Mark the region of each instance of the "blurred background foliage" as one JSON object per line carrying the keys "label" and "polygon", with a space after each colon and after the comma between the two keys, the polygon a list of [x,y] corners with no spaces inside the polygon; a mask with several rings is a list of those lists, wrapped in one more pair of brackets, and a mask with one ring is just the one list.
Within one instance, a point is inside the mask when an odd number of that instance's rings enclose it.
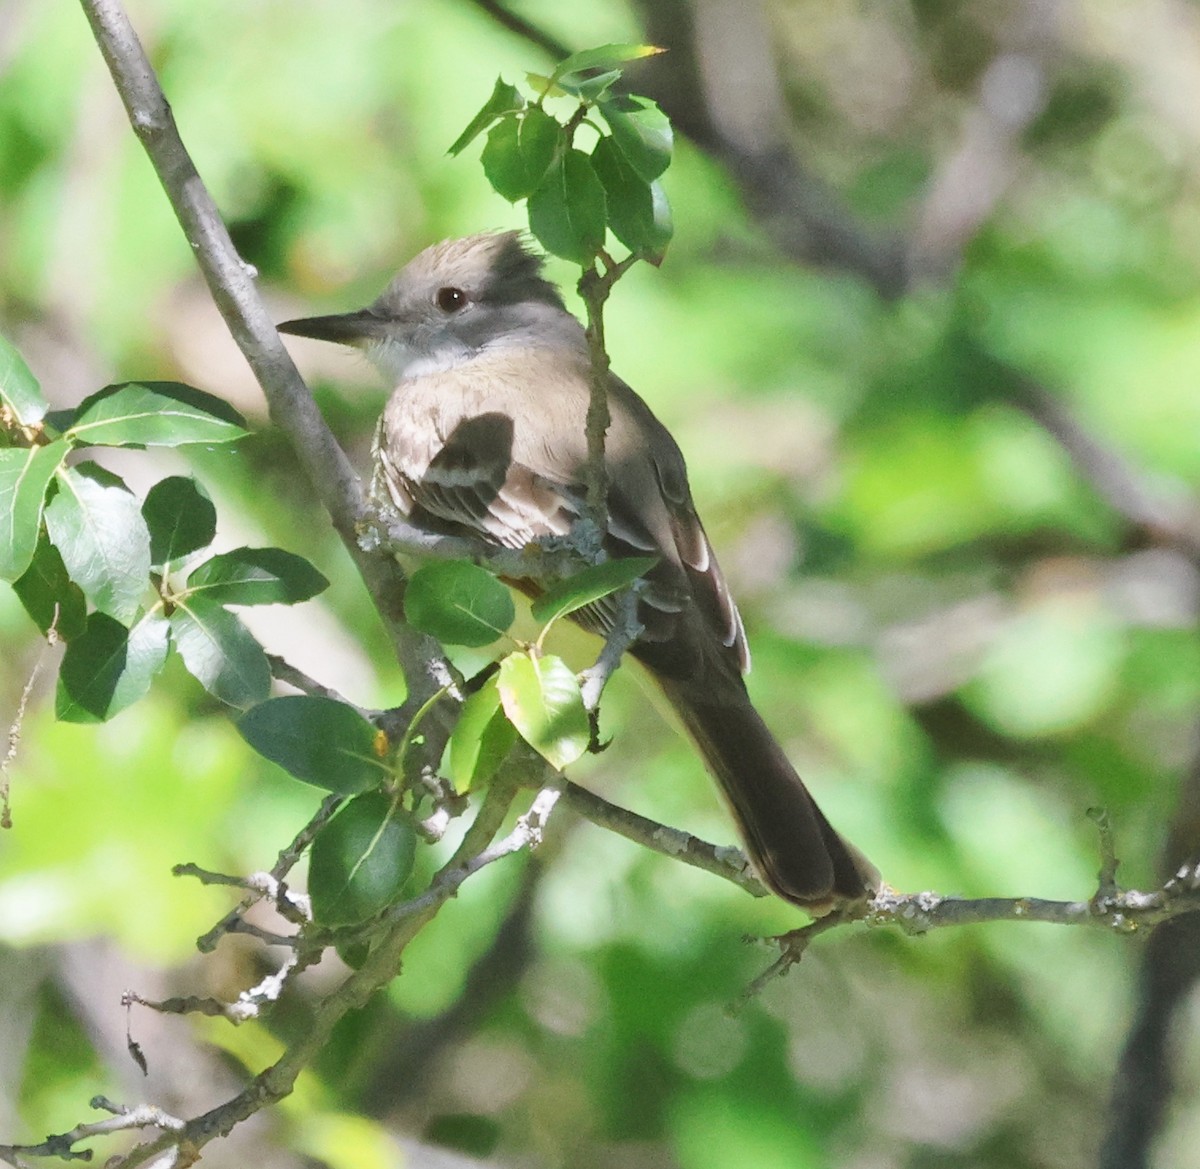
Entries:
{"label": "blurred background foliage", "polygon": [[[673,429],[688,457],[698,504],[742,606],[756,657],[751,690],[832,818],[901,890],[1087,898],[1099,863],[1088,806],[1111,809],[1125,883],[1148,887],[1196,849],[1200,454],[1200,13],[1187,0],[914,0],[904,3],[839,0],[514,0],[510,10],[482,0],[138,0],[130,7],[197,163],[280,318],[361,305],[419,248],[446,236],[521,224],[467,157],[444,154],[495,80],[549,64],[545,49],[650,39],[672,51],[630,74],[682,131],[668,186],[678,231],[662,270],[635,269],[619,287],[608,317],[613,363]],[[1150,940],[1045,926],[982,926],[919,939],[844,930],[824,938],[788,977],[730,1013],[772,952],[741,940],[795,925],[796,916],[561,813],[542,850],[481,873],[412,946],[401,978],[345,1024],[291,1101],[204,1154],[213,1166],[444,1166],[456,1155],[526,1166],[1065,1169],[1096,1164],[1134,1165],[1135,1124],[1165,1110],[1151,1165],[1200,1167],[1200,1031],[1193,983],[1199,943],[1187,922]],[[178,669],[144,701],[102,728],[55,725],[47,685],[36,685],[10,773],[14,825],[0,840],[0,1140],[35,1140],[83,1120],[90,1095],[153,1100],[184,1116],[214,1105],[271,1057],[338,971],[318,968],[266,1025],[230,1026],[134,1013],[129,1023],[151,1066],[144,1080],[126,1053],[121,991],[234,995],[271,966],[271,955],[228,938],[204,960],[193,947],[230,899],[169,874],[179,860],[237,873],[267,867],[319,798],[251,753],[216,704]],[[218,501],[222,545],[271,542],[308,555],[335,584],[303,609],[246,613],[267,646],[365,706],[398,702],[404,689],[361,589],[214,310],[75,5],[64,0],[0,0],[0,328],[63,405],[112,380],[180,378],[229,399],[255,422],[252,439],[208,454],[112,455],[135,488],[190,467]],[[645,814],[723,842],[732,834],[694,755],[632,675],[615,683],[603,717],[615,744],[575,777]],[[383,390],[354,357],[297,340],[293,348],[336,431],[363,468]],[[7,724],[44,649],[10,589],[0,589],[0,708]],[[1120,1052],[1137,1024],[1125,1081],[1132,1112],[1110,1102]]]}

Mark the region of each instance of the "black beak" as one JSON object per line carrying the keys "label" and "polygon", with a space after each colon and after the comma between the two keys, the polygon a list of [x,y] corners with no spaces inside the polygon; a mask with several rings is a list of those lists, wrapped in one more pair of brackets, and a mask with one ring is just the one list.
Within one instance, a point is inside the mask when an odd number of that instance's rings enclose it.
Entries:
{"label": "black beak", "polygon": [[292,320],[277,324],[277,329],[283,333],[338,343],[358,348],[386,335],[388,324],[385,320],[368,308],[349,313]]}

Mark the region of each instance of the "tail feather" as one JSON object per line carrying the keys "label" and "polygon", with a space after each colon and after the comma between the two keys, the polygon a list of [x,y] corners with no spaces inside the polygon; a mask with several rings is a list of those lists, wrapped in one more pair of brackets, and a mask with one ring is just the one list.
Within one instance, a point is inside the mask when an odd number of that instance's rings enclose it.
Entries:
{"label": "tail feather", "polygon": [[658,679],[705,759],[735,815],[755,866],[765,882],[783,898],[820,913],[843,901],[859,900],[877,891],[880,879],[876,868],[833,829],[747,696],[723,693],[720,700],[698,700],[691,688]]}

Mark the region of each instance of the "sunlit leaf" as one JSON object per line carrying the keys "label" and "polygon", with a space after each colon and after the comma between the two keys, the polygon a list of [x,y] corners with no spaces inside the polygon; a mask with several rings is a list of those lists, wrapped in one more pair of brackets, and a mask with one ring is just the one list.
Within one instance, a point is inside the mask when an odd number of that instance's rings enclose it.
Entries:
{"label": "sunlit leaf", "polygon": [[467,698],[450,738],[448,760],[450,775],[457,789],[462,792],[491,778],[516,741],[517,731],[502,709],[496,676],[492,677],[475,693]]}
{"label": "sunlit leaf", "polygon": [[220,443],[242,438],[247,432],[244,419],[223,400],[181,383],[165,382],[145,382],[109,386],[92,395],[81,404],[65,436],[77,443],[94,445],[173,446],[195,443]]}
{"label": "sunlit leaf", "polygon": [[106,721],[145,695],[165,661],[168,648],[168,624],[159,609],[146,612],[129,630],[105,613],[93,612],[87,620],[86,631],[69,643],[60,667],[55,708],[59,720],[81,723]]}
{"label": "sunlit leaf", "polygon": [[302,557],[278,548],[252,548],[244,547],[213,556],[196,567],[186,579],[189,594],[219,601],[223,604],[255,605],[272,604],[295,604],[309,599],[328,587],[329,582],[312,564]]}
{"label": "sunlit leaf", "polygon": [[37,380],[16,348],[0,335],[0,407],[7,409],[15,420],[24,426],[31,427],[40,422],[47,412],[48,405],[42,394]]}
{"label": "sunlit leaf", "polygon": [[243,708],[252,706],[266,698],[270,683],[270,668],[262,647],[237,616],[216,602],[204,597],[189,597],[181,599],[169,619],[174,643],[189,672],[214,696],[234,707]]}
{"label": "sunlit leaf", "polygon": [[29,567],[38,539],[47,487],[70,449],[65,442],[59,441],[46,446],[24,447],[0,449],[0,580],[12,581],[22,576]]}
{"label": "sunlit leaf", "polygon": [[610,70],[614,67],[630,61],[642,59],[662,53],[665,49],[657,46],[631,43],[611,43],[577,52],[567,57],[558,64],[551,79],[556,81],[570,74],[592,69]]}
{"label": "sunlit leaf", "polygon": [[340,794],[354,794],[377,786],[387,774],[376,752],[377,730],[357,711],[344,703],[318,696],[294,695],[269,699],[253,707],[238,719],[237,725],[241,734],[254,749],[298,779]]}
{"label": "sunlit leaf", "polygon": [[391,796],[379,790],[354,797],[316,834],[310,850],[309,889],[315,922],[329,926],[351,924],[368,919],[397,900],[412,871],[416,848],[416,834],[405,812]]}
{"label": "sunlit leaf", "polygon": [[499,671],[498,688],[505,713],[526,741],[556,768],[563,768],[578,759],[587,749],[590,739],[589,720],[575,675],[561,658],[551,655],[535,656],[527,652],[516,652],[505,658]]}
{"label": "sunlit leaf", "polygon": [[118,478],[92,462],[58,471],[58,491],[45,509],[46,528],[70,575],[96,608],[126,625],[137,612],[146,593],[151,562],[149,533],[137,501]]}

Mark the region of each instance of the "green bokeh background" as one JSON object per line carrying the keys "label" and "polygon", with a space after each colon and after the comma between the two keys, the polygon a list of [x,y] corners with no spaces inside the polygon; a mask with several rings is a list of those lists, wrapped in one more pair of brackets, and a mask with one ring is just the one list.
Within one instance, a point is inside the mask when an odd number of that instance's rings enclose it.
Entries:
{"label": "green bokeh background", "polygon": [[[1089,806],[1111,810],[1126,883],[1153,885],[1180,786],[1194,766],[1199,669],[1196,563],[1121,518],[1017,400],[1018,373],[1032,379],[1157,489],[1187,502],[1200,475],[1200,126],[1200,74],[1189,39],[1163,33],[1189,5],[1108,1],[1064,14],[1046,70],[1044,104],[1007,161],[1011,181],[948,274],[886,302],[852,274],[789,263],[743,206],[731,177],[684,140],[666,180],[678,231],[662,269],[635,268],[618,288],[607,321],[614,366],[671,426],[688,458],[696,500],[742,606],[755,656],[752,692],[831,818],[901,890],[1087,898],[1099,863]],[[798,916],[561,814],[537,859],[514,858],[479,875],[412,946],[402,977],[346,1025],[278,1114],[205,1153],[212,1166],[436,1166],[434,1144],[516,1165],[625,1169],[981,1167],[1068,1169],[1095,1163],[1142,940],[1040,925],[976,927],[918,939],[846,929],[822,939],[791,975],[731,1012],[772,951],[741,940],[796,925]],[[130,1017],[152,1071],[145,1081],[125,1053],[121,992],[233,995],[262,976],[271,956],[231,940],[202,960],[193,943],[231,904],[227,893],[170,876],[180,860],[235,873],[268,867],[317,799],[250,752],[221,710],[175,664],[149,698],[101,728],[53,723],[53,662],[9,588],[0,586],[0,722],[14,719],[25,681],[41,666],[9,773],[15,826],[0,835],[0,1141],[34,1141],[86,1118],[89,1095],[156,1100],[189,1116],[219,1102],[274,1055],[338,971],[316,970],[267,1025]],[[271,542],[309,556],[334,585],[297,611],[248,614],[266,645],[364,706],[395,704],[404,691],[365,595],[209,301],[187,246],[119,105],[79,8],[65,0],[0,0],[0,330],[20,348],[56,404],[71,404],[110,380],[179,378],[230,400],[252,420],[255,436],[229,450],[110,457],[139,493],[165,474],[196,473],[218,502],[221,546]],[[413,252],[438,238],[522,224],[466,156],[444,153],[501,73],[512,81],[547,61],[465,0],[144,0],[130,6],[195,160],[279,319],[363,304]],[[872,230],[906,232],[978,110],[983,70],[1012,44],[1022,7],[929,1],[890,6],[795,0],[766,6],[797,148]],[[619,677],[603,713],[614,746],[573,775],[641,813],[722,842],[733,835],[696,758],[637,677]],[[299,341],[292,347],[334,429],[363,468],[384,391],[356,358]],[[1176,1021],[1179,1082],[1155,1164],[1200,1167],[1199,1049],[1193,1004]],[[636,7],[531,0],[518,9],[576,47],[644,37]],[[562,648],[582,664],[588,647],[569,637]]]}

